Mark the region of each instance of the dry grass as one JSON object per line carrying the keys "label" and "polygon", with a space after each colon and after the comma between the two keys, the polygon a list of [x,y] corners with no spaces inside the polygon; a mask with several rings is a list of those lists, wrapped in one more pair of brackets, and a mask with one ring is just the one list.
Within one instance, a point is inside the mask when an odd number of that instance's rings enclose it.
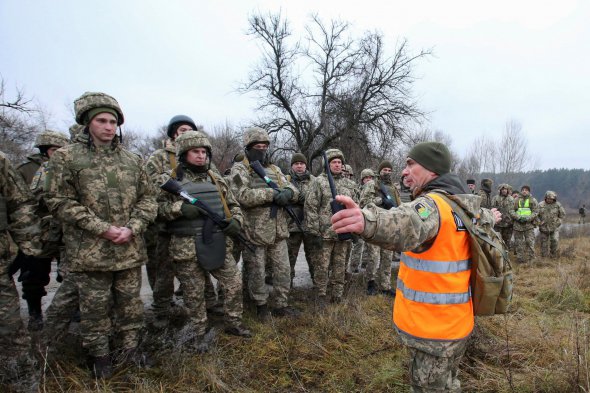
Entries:
{"label": "dry grass", "polygon": [[[296,306],[305,311],[298,319],[274,319],[264,326],[256,321],[252,310],[246,311],[245,320],[255,334],[252,339],[246,340],[219,334],[213,350],[208,354],[201,356],[185,353],[174,343],[180,333],[173,329],[174,336],[147,340],[160,362],[157,368],[140,371],[121,370],[110,382],[98,383],[90,378],[86,368],[73,360],[80,355],[73,344],[57,361],[51,361],[46,365],[43,391],[50,392],[367,392],[408,392],[405,350],[398,342],[391,323],[391,300],[380,296],[368,297],[363,294],[362,285],[355,284],[342,304],[332,305],[323,313],[315,313],[304,292],[295,292]],[[504,316],[478,318],[475,332],[461,366],[461,379],[466,392],[590,392],[590,330],[590,241],[585,233],[569,234],[562,242],[562,256],[557,260],[540,259],[532,266],[516,266],[514,301],[510,313]]]}

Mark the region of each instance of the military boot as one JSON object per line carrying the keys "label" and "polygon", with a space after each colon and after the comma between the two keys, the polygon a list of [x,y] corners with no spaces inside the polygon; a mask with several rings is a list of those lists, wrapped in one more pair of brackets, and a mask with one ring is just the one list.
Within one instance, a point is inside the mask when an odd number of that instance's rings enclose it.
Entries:
{"label": "military boot", "polygon": [[240,324],[236,325],[227,326],[224,331],[227,334],[242,337],[248,338],[252,337],[252,335],[250,331]]}
{"label": "military boot", "polygon": [[267,305],[265,304],[263,305],[258,305],[256,306],[257,310],[257,315],[258,319],[262,322],[266,322],[269,320],[270,316],[270,312]]}
{"label": "military boot", "polygon": [[367,295],[372,296],[378,295],[377,294],[377,288],[376,284],[374,280],[369,280],[367,286]]}
{"label": "military boot", "polygon": [[112,367],[112,363],[110,355],[103,355],[101,356],[93,357],[92,362],[92,368],[93,376],[98,379],[111,379],[113,372]]}
{"label": "military boot", "polygon": [[292,307],[288,306],[283,307],[279,308],[274,308],[271,312],[273,316],[278,317],[297,317],[301,315],[301,312]]}
{"label": "military boot", "polygon": [[380,290],[380,293],[385,296],[392,297],[392,298],[396,296],[396,294],[394,290],[390,288],[391,289],[384,290]]}
{"label": "military boot", "polygon": [[28,309],[29,316],[28,329],[30,331],[39,331],[43,329],[43,318],[41,304],[41,297],[26,298]]}

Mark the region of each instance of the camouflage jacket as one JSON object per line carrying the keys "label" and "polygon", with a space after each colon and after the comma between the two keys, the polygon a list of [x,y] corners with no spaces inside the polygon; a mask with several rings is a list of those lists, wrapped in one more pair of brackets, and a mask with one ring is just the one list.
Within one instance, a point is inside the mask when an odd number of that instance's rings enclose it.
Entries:
{"label": "camouflage jacket", "polygon": [[27,160],[17,166],[17,170],[21,175],[27,185],[30,185],[36,172],[43,163],[47,161],[47,157],[43,156],[41,153],[38,153],[27,156]]}
{"label": "camouflage jacket", "polygon": [[525,231],[534,229],[537,223],[537,217],[539,213],[539,205],[537,201],[533,196],[529,196],[529,206],[531,210],[531,215],[523,222],[519,221],[519,217],[517,213],[519,206],[519,201],[523,200],[523,204],[525,199],[521,197],[514,199],[514,204],[512,209],[510,213],[513,219],[513,229],[517,231]]}
{"label": "camouflage jacket", "polygon": [[[45,187],[47,205],[54,216],[63,223],[63,238],[71,271],[116,271],[139,266],[147,259],[142,234],[148,225],[155,219],[157,211],[154,188],[149,180],[139,157],[115,142],[108,146],[97,146],[88,143],[88,134],[81,134],[78,138],[79,142],[60,149],[53,154],[49,164]],[[101,236],[111,225],[130,228],[135,236],[127,244],[117,245]]]}
{"label": "camouflage jacket", "polygon": [[361,188],[359,205],[362,209],[370,204],[373,204],[379,207],[383,207],[383,200],[384,196],[381,190],[381,182],[386,187],[389,194],[393,199],[393,201],[398,207],[401,203],[401,199],[400,196],[399,191],[394,184],[388,184],[377,178],[368,182]]}
{"label": "camouflage jacket", "polygon": [[164,173],[169,173],[176,168],[176,152],[174,142],[170,139],[164,140],[164,148],[154,151],[147,160],[145,167],[146,173],[156,188],[160,186],[161,176]]}
{"label": "camouflage jacket", "polygon": [[478,193],[478,195],[482,198],[481,201],[481,207],[488,208],[486,209],[490,209],[493,207],[492,204],[492,198],[491,193],[487,193],[487,192],[481,189],[480,189]]}
{"label": "camouflage jacket", "polygon": [[40,251],[39,234],[40,236],[39,218],[35,213],[36,201],[20,174],[16,171],[4,154],[0,151],[0,274],[7,274],[8,263],[11,258],[10,245],[12,239],[26,255],[38,255]]}
{"label": "camouflage jacket", "polygon": [[501,221],[496,224],[497,227],[513,227],[513,218],[511,214],[514,207],[514,200],[511,195],[503,196],[498,194],[493,197],[491,203],[491,207],[497,209],[502,215]]}
{"label": "camouflage jacket", "polygon": [[[248,159],[233,165],[230,176],[231,182],[230,187],[242,209],[244,217],[244,223],[243,227],[245,234],[249,241],[256,245],[265,246],[274,244],[280,240],[288,238],[289,234],[288,227],[288,215],[283,207],[278,209],[276,218],[272,219],[270,215],[275,191],[266,185],[255,172],[250,169]],[[298,201],[299,191],[287,179],[276,165],[272,164],[265,168],[267,176],[276,178],[275,182],[282,188],[290,188],[293,192],[291,203]]]}
{"label": "camouflage jacket", "polygon": [[548,204],[544,201],[539,203],[539,213],[538,217],[539,221],[539,231],[546,233],[553,232],[559,229],[566,214],[565,211],[560,202],[556,201],[554,203]]}
{"label": "camouflage jacket", "polygon": [[437,236],[440,225],[440,215],[434,200],[428,196],[428,192],[437,192],[445,194],[463,208],[468,215],[472,217],[479,215],[482,222],[488,225],[493,225],[493,215],[489,210],[480,208],[480,196],[464,193],[461,180],[455,174],[445,174],[431,181],[413,201],[403,204],[398,208],[387,210],[381,209],[373,205],[368,206],[362,210],[365,220],[365,228],[361,236],[369,242],[389,250],[422,252],[430,246],[432,240]]}
{"label": "camouflage jacket", "polygon": [[[304,207],[306,218],[306,225],[310,233],[317,236],[321,236],[325,239],[336,240],[338,235],[333,231],[331,224],[332,211],[330,204],[332,196],[328,180],[326,173],[322,173],[312,182],[307,193]],[[333,175],[336,188],[337,194],[351,197],[356,202],[358,202],[358,196],[357,185],[351,180],[340,175]]]}
{"label": "camouflage jacket", "polygon": [[[305,230],[306,226],[305,222],[304,205],[305,199],[311,183],[315,178],[315,176],[311,175],[307,169],[304,175],[298,175],[290,170],[289,179],[295,188],[296,187],[300,192],[299,197],[296,203],[292,204],[293,210],[302,222],[302,226]],[[301,232],[293,219],[289,217],[289,232]]]}

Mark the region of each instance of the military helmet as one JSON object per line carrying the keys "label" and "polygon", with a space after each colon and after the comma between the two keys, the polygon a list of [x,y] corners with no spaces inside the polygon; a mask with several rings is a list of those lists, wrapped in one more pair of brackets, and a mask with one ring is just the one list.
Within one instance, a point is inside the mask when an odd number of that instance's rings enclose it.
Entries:
{"label": "military helmet", "polygon": [[74,101],[75,117],[77,124],[85,125],[91,120],[86,118],[89,111],[96,108],[109,108],[117,113],[117,124],[120,125],[124,123],[124,118],[122,110],[116,99],[109,95],[99,92],[86,92]]}
{"label": "military helmet", "polygon": [[344,171],[345,171],[351,176],[353,176],[354,175],[354,171],[351,165],[347,164],[345,164],[344,167]]}
{"label": "military helmet", "polygon": [[490,188],[492,188],[491,187],[493,183],[492,179],[486,178],[485,178],[481,180],[481,186],[486,186]]}
{"label": "military helmet", "polygon": [[185,153],[192,148],[203,147],[207,149],[210,156],[212,151],[212,146],[207,136],[204,132],[200,131],[187,131],[179,136],[175,141],[176,151],[176,155],[180,156]]}
{"label": "military helmet", "polygon": [[543,198],[548,199],[546,198],[552,199],[556,201],[557,200],[557,196],[556,192],[550,190],[545,193],[545,197]]}
{"label": "military helmet", "polygon": [[375,175],[374,171],[370,168],[366,168],[362,170],[360,176],[361,180],[365,178],[366,177],[375,177]]}
{"label": "military helmet", "polygon": [[74,142],[79,134],[84,130],[84,126],[76,123],[69,127],[70,141],[73,142]]}
{"label": "military helmet", "polygon": [[326,154],[328,161],[329,162],[336,158],[340,158],[343,163],[344,161],[344,156],[341,150],[331,148],[333,149],[330,149],[326,150]]}
{"label": "military helmet", "polygon": [[191,118],[185,115],[176,115],[170,119],[167,129],[167,134],[169,138],[173,138],[176,131],[178,127],[182,124],[187,124],[191,126],[193,130],[197,130],[197,126]]}
{"label": "military helmet", "polygon": [[510,192],[511,191],[511,187],[507,184],[506,183],[502,183],[497,187],[498,191],[501,191],[502,189],[506,189]]}
{"label": "military helmet", "polygon": [[258,127],[251,127],[244,130],[243,139],[244,147],[248,148],[255,144],[260,143],[265,143],[270,144],[270,139],[267,131],[262,128]]}
{"label": "military helmet", "polygon": [[36,137],[34,147],[39,148],[43,146],[49,147],[52,146],[61,147],[65,146],[69,144],[69,140],[64,134],[49,130],[39,133]]}

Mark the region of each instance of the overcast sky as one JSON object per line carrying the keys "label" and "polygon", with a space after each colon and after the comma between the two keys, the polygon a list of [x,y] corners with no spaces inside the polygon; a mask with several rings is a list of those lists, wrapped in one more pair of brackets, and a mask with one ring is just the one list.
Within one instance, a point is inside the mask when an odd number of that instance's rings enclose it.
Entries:
{"label": "overcast sky", "polygon": [[225,123],[242,124],[253,118],[254,98],[234,93],[238,83],[246,79],[249,69],[260,57],[256,43],[245,34],[248,15],[256,11],[281,11],[290,21],[294,32],[300,32],[310,13],[317,12],[323,20],[338,18],[353,23],[354,31],[376,30],[382,32],[392,53],[398,39],[407,38],[410,50],[433,49],[434,55],[417,67],[416,74],[421,77],[414,90],[423,110],[430,112],[428,128],[443,131],[452,137],[454,149],[463,155],[475,138],[484,135],[499,138],[507,120],[514,119],[521,123],[529,141],[529,146],[542,169],[557,167],[590,169],[587,140],[590,124],[590,6],[589,0],[533,1],[429,1],[367,0],[349,3],[329,0],[267,1],[149,1],[145,0],[55,1],[0,0],[0,71],[10,95],[18,85],[51,112],[51,126],[65,133],[72,122],[72,101],[86,91],[102,91],[114,96],[122,104],[128,129],[152,133],[175,114],[186,113],[207,129]]}

